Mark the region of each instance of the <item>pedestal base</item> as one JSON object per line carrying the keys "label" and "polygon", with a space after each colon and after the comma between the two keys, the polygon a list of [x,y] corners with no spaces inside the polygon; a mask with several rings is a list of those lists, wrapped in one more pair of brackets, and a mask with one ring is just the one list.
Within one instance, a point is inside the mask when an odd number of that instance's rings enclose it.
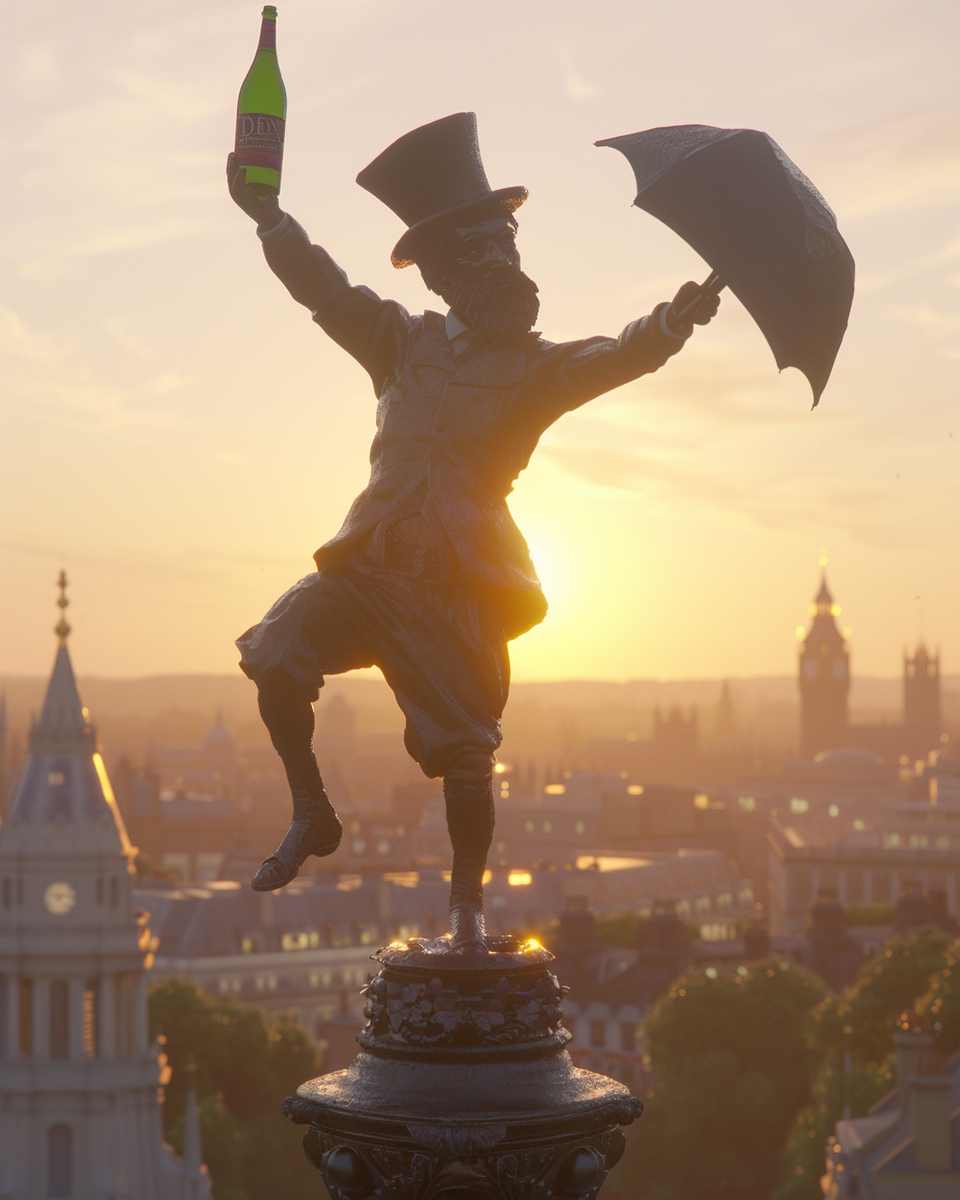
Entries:
{"label": "pedestal base", "polygon": [[396,943],[377,953],[381,970],[366,989],[368,1026],[358,1036],[361,1052],[349,1068],[308,1082],[284,1102],[284,1112],[296,1122],[310,1125],[303,1143],[334,1200],[529,1200],[594,1199],[607,1174],[623,1154],[624,1138],[618,1127],[634,1121],[642,1111],[641,1103],[613,1079],[575,1068],[564,1047],[571,1036],[561,1027],[561,986],[548,968],[553,956],[536,943],[491,937],[488,954],[451,952],[448,938]]}

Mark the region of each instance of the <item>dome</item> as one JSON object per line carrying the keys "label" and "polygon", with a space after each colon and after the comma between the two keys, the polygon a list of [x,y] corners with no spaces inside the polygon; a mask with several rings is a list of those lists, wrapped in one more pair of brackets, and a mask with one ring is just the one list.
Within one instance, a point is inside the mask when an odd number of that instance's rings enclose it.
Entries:
{"label": "dome", "polygon": [[819,753],[815,756],[814,760],[817,765],[828,770],[854,770],[874,772],[883,768],[883,763],[881,758],[874,754],[857,748],[844,748]]}
{"label": "dome", "polygon": [[228,750],[232,751],[235,747],[235,739],[233,733],[224,725],[222,710],[218,710],[215,721],[204,734],[204,748],[210,751],[221,751]]}

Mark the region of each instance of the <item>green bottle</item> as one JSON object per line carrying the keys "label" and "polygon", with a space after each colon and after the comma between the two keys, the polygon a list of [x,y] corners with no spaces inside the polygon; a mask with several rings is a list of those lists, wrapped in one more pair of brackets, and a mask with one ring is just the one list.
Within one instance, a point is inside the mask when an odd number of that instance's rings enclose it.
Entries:
{"label": "green bottle", "polygon": [[238,166],[246,168],[247,189],[260,201],[279,194],[286,113],[286,93],[278,65],[276,50],[276,27],[277,9],[271,5],[263,7],[261,30],[257,53],[240,89],[238,100],[235,151]]}

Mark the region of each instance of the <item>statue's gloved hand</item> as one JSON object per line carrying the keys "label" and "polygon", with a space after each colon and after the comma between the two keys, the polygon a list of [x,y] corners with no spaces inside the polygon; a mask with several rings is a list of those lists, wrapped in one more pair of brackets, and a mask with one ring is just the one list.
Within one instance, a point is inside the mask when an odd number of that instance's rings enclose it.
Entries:
{"label": "statue's gloved hand", "polygon": [[228,186],[232,199],[246,214],[256,221],[259,230],[265,232],[276,227],[284,217],[276,197],[272,196],[262,200],[257,198],[247,186],[246,179],[246,169],[237,165],[236,155],[232,152],[228,155],[226,170]]}
{"label": "statue's gloved hand", "polygon": [[[693,281],[688,281],[682,285],[676,294],[666,314],[666,324],[677,336],[686,337],[691,334],[693,324],[707,325],[717,313],[720,302],[720,297],[712,293],[703,293],[700,285]],[[682,320],[677,320],[677,314],[681,312],[699,296],[698,300],[689,311],[683,314]]]}

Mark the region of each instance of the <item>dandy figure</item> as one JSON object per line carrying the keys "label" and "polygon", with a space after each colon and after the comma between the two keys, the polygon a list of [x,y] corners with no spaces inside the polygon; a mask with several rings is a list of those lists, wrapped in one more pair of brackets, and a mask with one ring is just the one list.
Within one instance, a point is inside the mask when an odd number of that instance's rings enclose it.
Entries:
{"label": "dandy figure", "polygon": [[[693,282],[614,338],[551,344],[532,330],[538,311],[537,287],[520,269],[514,213],[528,195],[523,187],[491,190],[482,166],[473,113],[459,113],[421,127],[394,142],[358,176],[358,182],[385,203],[409,226],[391,254],[394,267],[417,266],[427,287],[443,299],[449,311],[412,316],[402,306],[349,283],[343,271],[274,200],[258,201],[247,194],[244,171],[227,160],[232,198],[257,222],[267,262],[316,323],[368,371],[378,400],[370,483],[352,505],[341,530],[315,553],[317,569],[286,592],[260,622],[238,639],[242,670],[257,683],[260,712],[286,770],[293,798],[293,820],[280,846],[259,868],[251,884],[256,890],[275,890],[292,880],[307,857],[335,852],[342,832],[313,756],[314,703],[326,675],[379,666],[406,718],[405,747],[428,777],[441,777],[453,855],[450,907],[453,948],[485,952],[482,879],[494,828],[493,765],[509,683],[508,642],[542,620],[548,608],[523,538],[510,516],[505,499],[545,430],[565,412],[663,365],[684,343],[694,327],[675,319],[701,290]],[[705,325],[717,311],[717,297],[704,294],[684,318]]]}

